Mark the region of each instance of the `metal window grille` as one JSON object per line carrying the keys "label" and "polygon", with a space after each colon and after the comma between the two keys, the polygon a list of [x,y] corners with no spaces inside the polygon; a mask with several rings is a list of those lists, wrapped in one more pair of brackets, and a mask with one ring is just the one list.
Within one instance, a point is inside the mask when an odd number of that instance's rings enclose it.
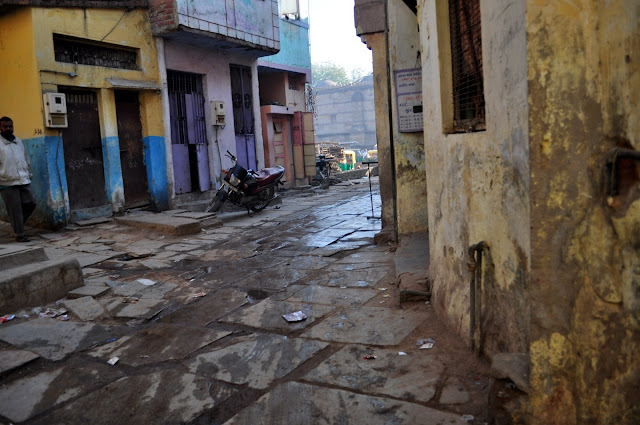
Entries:
{"label": "metal window grille", "polygon": [[480,0],[449,0],[449,10],[451,41],[454,119],[454,131],[476,131],[485,129],[485,105],[483,83],[482,46],[480,10]]}
{"label": "metal window grille", "polygon": [[289,74],[288,77],[288,81],[289,89],[297,91],[300,90],[299,85],[299,80],[297,75]]}
{"label": "metal window grille", "polygon": [[167,74],[171,124],[172,144],[204,144],[207,142],[206,137],[206,127],[202,75],[183,72],[173,71],[168,70]]}
{"label": "metal window grille", "polygon": [[53,39],[54,43],[54,54],[56,62],[72,63],[121,69],[137,70],[137,50],[115,47],[95,42],[91,42],[79,39],[54,35]]}

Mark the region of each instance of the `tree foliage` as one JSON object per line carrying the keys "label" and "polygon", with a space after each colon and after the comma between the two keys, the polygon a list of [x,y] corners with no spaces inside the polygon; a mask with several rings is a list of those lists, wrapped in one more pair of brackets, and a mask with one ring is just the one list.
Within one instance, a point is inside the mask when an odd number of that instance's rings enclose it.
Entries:
{"label": "tree foliage", "polygon": [[341,86],[351,84],[366,75],[364,71],[358,68],[354,69],[349,72],[343,67],[330,62],[322,62],[320,63],[312,64],[312,78],[313,82],[312,86],[315,87],[320,82],[324,80],[330,80]]}

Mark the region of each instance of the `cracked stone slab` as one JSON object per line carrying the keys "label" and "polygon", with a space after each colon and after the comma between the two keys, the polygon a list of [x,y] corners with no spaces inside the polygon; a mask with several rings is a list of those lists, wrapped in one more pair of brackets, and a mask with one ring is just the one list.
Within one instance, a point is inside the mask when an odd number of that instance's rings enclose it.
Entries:
{"label": "cracked stone slab", "polygon": [[361,424],[366,417],[366,425],[412,424],[437,425],[461,424],[460,415],[440,411],[419,405],[387,398],[356,394],[348,391],[320,387],[294,382],[288,382],[279,385],[226,422],[225,425],[284,424],[309,425]]}
{"label": "cracked stone slab", "polygon": [[238,392],[225,383],[212,383],[206,379],[184,371],[166,370],[149,374],[124,377],[72,402],[63,408],[41,418],[34,422],[38,425],[59,424],[80,424],[107,425],[127,423],[132,424],[181,424],[188,423]]}
{"label": "cracked stone slab", "polygon": [[179,244],[174,244],[164,247],[165,250],[177,252],[183,252],[187,253],[199,248],[200,248],[204,245],[202,244],[181,243]]}
{"label": "cracked stone slab", "polygon": [[368,270],[354,270],[349,272],[339,271],[327,271],[321,270],[306,279],[304,283],[311,285],[322,285],[334,287],[338,286],[357,287],[363,288],[368,287],[373,287],[389,273],[387,268],[376,267]]}
{"label": "cracked stone slab", "polygon": [[197,299],[184,308],[182,308],[160,319],[160,321],[165,323],[182,324],[192,326],[206,326],[231,311],[246,304],[247,302],[246,293],[230,288],[226,288],[218,291],[208,293],[205,297]]}
{"label": "cracked stone slab", "polygon": [[157,282],[153,285],[148,286],[136,281],[130,282],[117,282],[121,284],[113,287],[113,291],[114,295],[128,297],[136,297],[148,299],[162,299],[164,295],[176,288],[179,285],[168,282]]}
{"label": "cracked stone slab", "polygon": [[61,321],[49,318],[39,318],[37,319],[0,329],[0,340],[20,348],[32,351],[47,359],[57,361],[74,352],[83,350],[113,337],[119,337],[122,333],[121,329],[93,324],[68,321]]}
{"label": "cracked stone slab", "polygon": [[311,272],[307,270],[300,270],[294,269],[289,266],[279,266],[246,276],[244,279],[238,281],[238,285],[243,287],[259,289],[282,289],[304,278]]}
{"label": "cracked stone slab", "polygon": [[16,350],[11,349],[0,351],[0,373],[6,372],[21,366],[30,362],[40,357],[40,356],[30,351],[22,350]]}
{"label": "cracked stone slab", "polygon": [[88,354],[106,361],[113,357],[119,357],[121,363],[133,366],[137,366],[171,360],[178,360],[182,359],[191,353],[226,336],[230,336],[231,332],[216,331],[211,329],[187,327],[167,324],[159,324],[151,328],[145,329],[123,337],[114,342],[103,345],[89,352]]}
{"label": "cracked stone slab", "polygon": [[397,345],[420,324],[424,321],[423,313],[389,308],[369,307],[360,307],[341,311],[325,319],[311,329],[307,330],[302,336],[309,338],[340,342],[379,345]]}
{"label": "cracked stone slab", "polygon": [[299,339],[290,339],[286,337],[267,334],[261,334],[243,338],[237,343],[224,348],[201,354],[187,364],[188,370],[199,375],[211,376],[217,379],[236,384],[245,384],[253,388],[263,389],[268,387],[270,383],[285,376],[328,345],[322,342]]}
{"label": "cracked stone slab", "polygon": [[105,306],[112,316],[122,318],[127,318],[150,319],[162,311],[168,304],[168,302],[160,299],[139,298],[136,303],[124,302],[128,300],[125,298],[117,298],[112,300]]}
{"label": "cracked stone slab", "polygon": [[[340,350],[306,375],[304,379],[310,381],[343,387],[374,395],[382,395],[428,403],[436,393],[437,387],[445,368],[443,363],[434,355],[428,355],[422,352],[411,353],[405,356],[399,356],[397,350],[385,349],[371,349],[363,346],[349,345]],[[378,358],[369,360],[362,357],[373,354]]]}
{"label": "cracked stone slab", "polygon": [[63,301],[64,306],[68,309],[80,319],[86,321],[94,320],[107,314],[107,312],[102,305],[90,296],[85,296],[85,297]]}
{"label": "cracked stone slab", "polygon": [[101,284],[88,284],[87,280],[85,280],[85,286],[80,287],[68,292],[67,297],[72,299],[76,298],[89,297],[98,297],[105,294],[110,288]]}
{"label": "cracked stone slab", "polygon": [[[316,321],[319,318],[334,310],[335,306],[304,304],[306,303],[295,303],[266,299],[256,304],[243,309],[237,310],[220,320],[220,322],[241,324],[261,329],[289,332],[305,328]],[[281,316],[297,311],[301,311],[307,315],[307,319],[299,322],[288,322]]]}
{"label": "cracked stone slab", "polygon": [[105,382],[110,382],[121,377],[122,373],[108,365],[92,364],[76,360],[72,361],[59,368],[16,380],[0,388],[0,415],[6,417],[15,422],[22,422],[55,406],[98,387]]}
{"label": "cracked stone slab", "polygon": [[328,287],[317,285],[311,286],[301,286],[301,289],[285,299],[290,302],[298,302],[333,305],[348,306],[355,307],[361,305],[370,299],[376,296],[378,292],[377,290],[361,288],[344,288]]}

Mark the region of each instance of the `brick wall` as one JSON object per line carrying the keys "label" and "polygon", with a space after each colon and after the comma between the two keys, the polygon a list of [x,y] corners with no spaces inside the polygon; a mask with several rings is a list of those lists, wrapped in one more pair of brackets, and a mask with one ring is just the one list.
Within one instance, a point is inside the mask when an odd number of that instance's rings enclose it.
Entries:
{"label": "brick wall", "polygon": [[75,7],[94,8],[120,8],[133,7],[146,8],[148,5],[148,0],[0,0],[0,6],[11,5],[36,6],[41,7]]}
{"label": "brick wall", "polygon": [[168,30],[175,29],[178,23],[176,5],[174,0],[148,0],[149,4],[149,12],[152,31],[154,35],[160,34]]}

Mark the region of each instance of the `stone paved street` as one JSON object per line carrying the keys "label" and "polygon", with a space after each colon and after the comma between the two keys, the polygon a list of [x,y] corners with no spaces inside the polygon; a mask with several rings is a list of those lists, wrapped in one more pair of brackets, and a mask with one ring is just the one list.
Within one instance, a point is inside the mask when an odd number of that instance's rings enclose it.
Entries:
{"label": "stone paved street", "polygon": [[[210,227],[189,236],[161,232],[115,220],[83,227],[74,225],[56,232],[29,229],[30,246],[43,247],[49,258],[77,258],[80,262],[86,284],[56,303],[17,311],[0,311],[0,315],[15,314],[16,318],[0,325],[0,424],[274,424],[483,424],[488,420],[489,368],[440,323],[429,303],[417,301],[399,303],[394,245],[375,245],[372,238],[380,229],[380,221],[372,220],[368,181],[307,193],[288,191],[280,204],[250,216],[241,211],[219,214],[223,227]],[[6,223],[0,223],[0,244],[13,244]],[[302,310],[307,319],[288,323],[281,315]],[[419,350],[419,339],[434,338],[434,348]],[[380,216],[380,202],[374,185],[374,215]],[[182,217],[200,218],[182,211]]]}

